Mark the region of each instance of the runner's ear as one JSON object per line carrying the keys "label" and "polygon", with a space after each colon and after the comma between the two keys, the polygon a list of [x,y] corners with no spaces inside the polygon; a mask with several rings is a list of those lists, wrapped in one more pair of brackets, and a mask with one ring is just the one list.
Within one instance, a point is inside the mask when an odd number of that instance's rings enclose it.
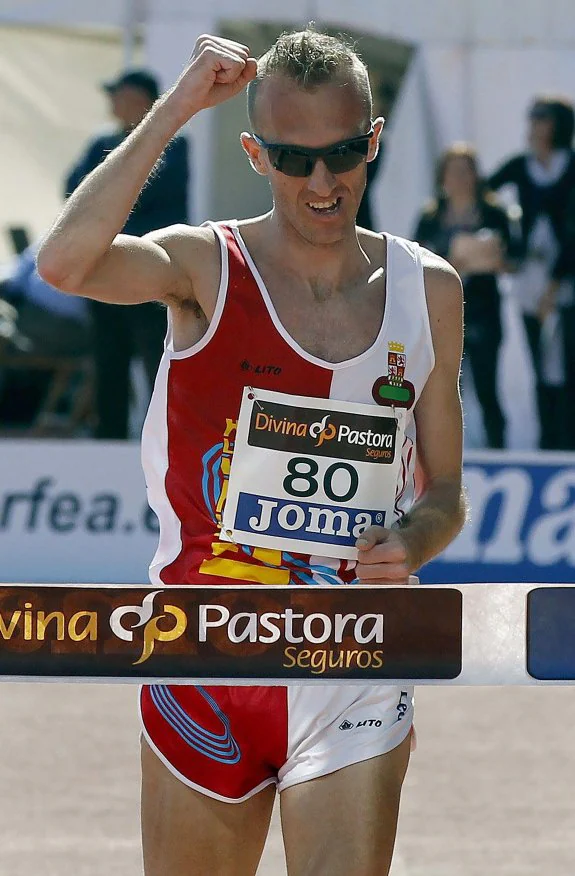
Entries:
{"label": "runner's ear", "polygon": [[243,132],[240,136],[241,145],[245,152],[252,168],[258,175],[267,176],[267,169],[262,159],[263,153],[262,149],[251,135],[247,132]]}

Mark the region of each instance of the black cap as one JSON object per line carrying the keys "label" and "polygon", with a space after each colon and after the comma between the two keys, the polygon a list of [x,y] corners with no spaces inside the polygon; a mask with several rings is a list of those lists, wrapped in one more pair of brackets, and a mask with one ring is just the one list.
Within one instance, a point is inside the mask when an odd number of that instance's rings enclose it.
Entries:
{"label": "black cap", "polygon": [[124,86],[137,88],[143,91],[154,101],[159,97],[160,91],[158,81],[154,75],[149,71],[144,69],[132,69],[123,71],[116,79],[102,83],[102,87],[109,93],[112,93]]}

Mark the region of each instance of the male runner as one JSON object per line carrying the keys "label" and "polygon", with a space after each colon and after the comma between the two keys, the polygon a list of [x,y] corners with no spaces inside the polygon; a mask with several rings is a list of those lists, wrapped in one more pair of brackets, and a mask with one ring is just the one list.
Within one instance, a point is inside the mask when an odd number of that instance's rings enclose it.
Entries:
{"label": "male runner", "polygon": [[[328,36],[309,31],[284,35],[257,64],[244,45],[213,36],[200,36],[187,69],[128,138],[78,187],[47,237],[38,258],[44,279],[71,293],[125,305],[158,299],[168,305],[169,334],[142,440],[149,499],[160,520],[160,542],[150,573],[154,584],[305,584],[400,583],[447,545],[463,524],[461,481],[462,429],[458,383],[462,338],[462,305],[459,278],[447,263],[405,240],[356,228],[355,217],[366,181],[366,163],[375,157],[383,119],[371,120],[371,98],[365,66],[348,46]],[[264,845],[276,787],[281,791],[282,824],[289,873],[295,876],[379,876],[389,872],[412,721],[412,692],[387,686],[211,687],[153,685],[143,690],[141,704],[144,731],[142,820],[146,876],[254,874]],[[268,214],[241,222],[171,227],[140,239],[117,234],[168,141],[190,117],[239,93],[249,82],[248,105],[252,134],[242,134],[242,145],[255,171],[268,177],[275,205]],[[363,415],[397,417],[398,440],[392,448],[376,426],[362,432],[366,459],[382,461],[360,489],[377,489],[387,525],[357,530],[358,564],[332,544],[346,532],[347,512],[333,510],[361,483],[350,455],[322,470],[325,510],[306,505],[313,523],[299,528],[315,535],[317,550],[295,551],[300,511],[285,512],[279,549],[257,540],[282,502],[272,493],[281,454],[262,450],[274,430],[289,429],[286,411],[327,411],[308,427],[319,445],[334,438],[334,421],[359,423]],[[259,499],[247,525],[252,527],[250,546],[224,533],[231,492],[247,468],[270,485],[271,496]],[[283,483],[299,503],[318,487],[319,463],[293,454]],[[262,447],[249,446],[236,431],[238,412],[252,409],[264,437]],[[416,426],[418,462],[425,476],[424,493],[413,503]]]}

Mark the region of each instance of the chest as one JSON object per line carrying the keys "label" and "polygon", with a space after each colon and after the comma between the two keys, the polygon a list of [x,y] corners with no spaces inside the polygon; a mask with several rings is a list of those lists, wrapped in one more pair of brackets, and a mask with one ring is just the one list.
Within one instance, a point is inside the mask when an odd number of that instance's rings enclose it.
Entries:
{"label": "chest", "polygon": [[270,309],[280,323],[287,336],[308,353],[327,362],[336,363],[359,356],[373,345],[380,333],[387,295],[384,272],[370,284],[362,284],[352,289],[330,294],[328,290],[317,290],[316,294],[299,290],[288,282],[276,281],[267,286]]}

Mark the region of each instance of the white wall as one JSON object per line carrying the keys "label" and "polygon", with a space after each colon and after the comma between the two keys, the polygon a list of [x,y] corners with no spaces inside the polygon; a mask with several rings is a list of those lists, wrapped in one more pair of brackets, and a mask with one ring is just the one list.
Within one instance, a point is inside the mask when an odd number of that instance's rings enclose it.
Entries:
{"label": "white wall", "polygon": [[0,22],[7,23],[61,25],[65,26],[82,25],[120,25],[124,20],[126,0],[100,0],[96,3],[91,0],[0,0]]}

